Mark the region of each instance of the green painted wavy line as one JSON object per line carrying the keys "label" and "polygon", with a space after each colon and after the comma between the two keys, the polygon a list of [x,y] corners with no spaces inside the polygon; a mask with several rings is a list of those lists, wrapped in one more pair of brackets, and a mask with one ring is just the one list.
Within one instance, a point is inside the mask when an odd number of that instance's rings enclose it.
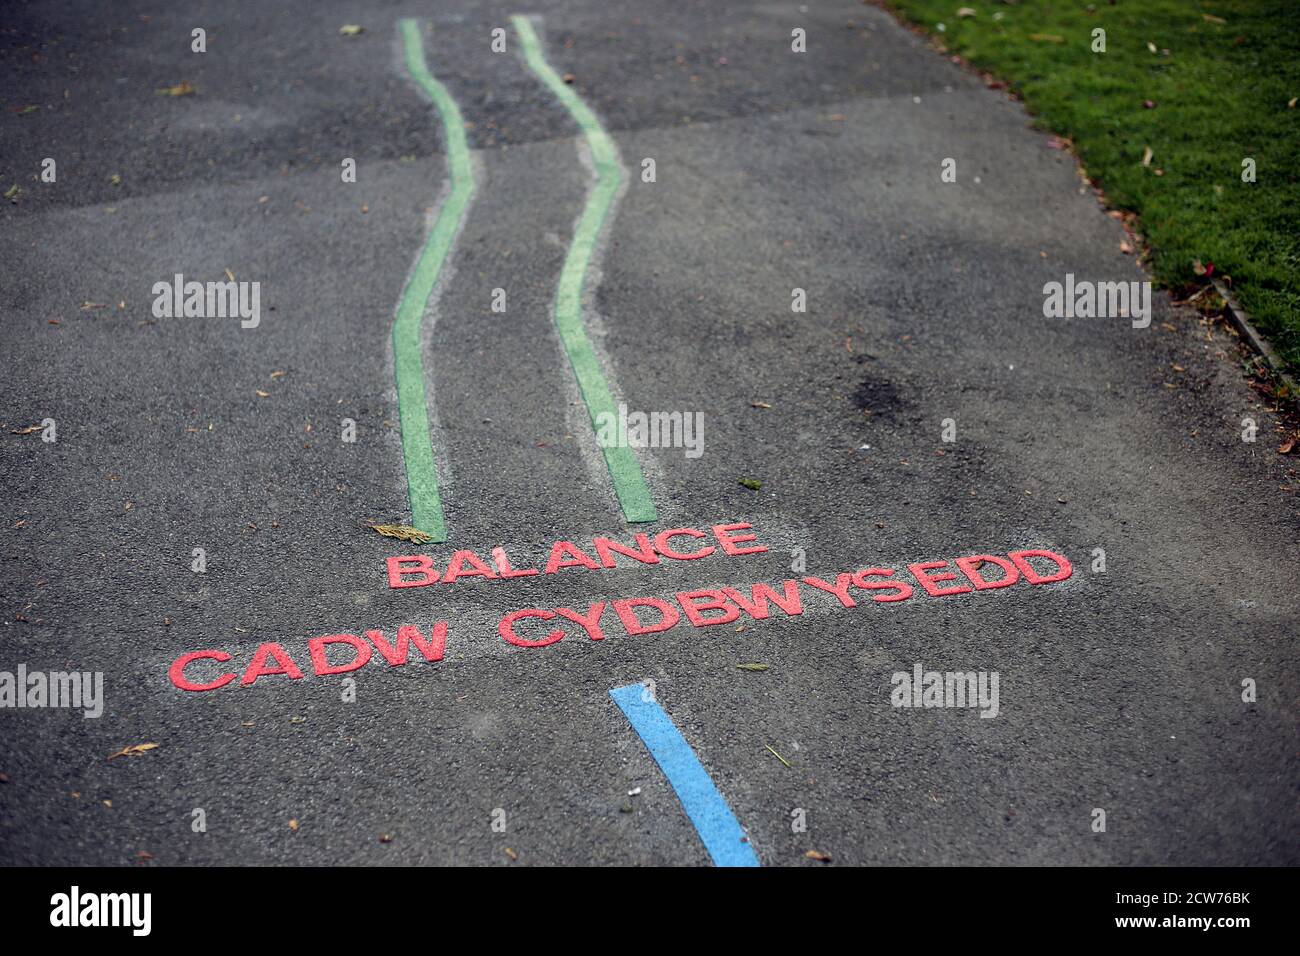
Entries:
{"label": "green painted wavy line", "polygon": [[[595,429],[599,428],[598,417],[607,415],[616,420],[618,410],[582,321],[581,307],[588,269],[605,219],[626,176],[613,143],[593,112],[547,63],[532,24],[522,16],[512,16],[512,23],[518,36],[529,68],[568,110],[584,134],[592,155],[596,176],[562,268],[553,309],[553,317]],[[648,522],[657,520],[657,512],[635,455],[629,447],[608,446],[602,449],[613,485],[627,522]]]}
{"label": "green painted wavy line", "polygon": [[438,542],[446,541],[446,524],[439,496],[438,479],[429,425],[421,347],[421,324],[430,298],[472,198],[475,186],[464,124],[459,109],[447,90],[430,74],[425,59],[422,40],[416,19],[402,19],[399,23],[407,70],[415,83],[430,97],[440,115],[451,186],[400,300],[393,328],[394,370],[412,524]]}

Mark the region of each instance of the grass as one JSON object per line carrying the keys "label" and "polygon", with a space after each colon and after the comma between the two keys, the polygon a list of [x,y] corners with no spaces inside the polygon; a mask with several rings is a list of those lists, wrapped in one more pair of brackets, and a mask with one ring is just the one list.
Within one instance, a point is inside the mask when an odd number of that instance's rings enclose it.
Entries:
{"label": "grass", "polygon": [[[1229,276],[1238,299],[1293,372],[1300,371],[1300,110],[1287,104],[1300,94],[1300,4],[1292,0],[1096,0],[1092,3],[1026,0],[1016,3],[963,0],[889,0],[893,10],[935,36],[947,50],[1003,80],[1021,97],[1038,125],[1072,141],[1085,169],[1113,207],[1138,214],[1156,281],[1177,291],[1205,281],[1194,274],[1193,260],[1214,265],[1215,276]],[[1256,182],[1243,182],[1243,159],[1255,160]],[[1105,52],[1092,52],[1094,29],[1105,30]],[[1148,146],[1152,152],[1149,166],[1141,162]],[[957,16],[962,7],[975,11],[975,16]]]}

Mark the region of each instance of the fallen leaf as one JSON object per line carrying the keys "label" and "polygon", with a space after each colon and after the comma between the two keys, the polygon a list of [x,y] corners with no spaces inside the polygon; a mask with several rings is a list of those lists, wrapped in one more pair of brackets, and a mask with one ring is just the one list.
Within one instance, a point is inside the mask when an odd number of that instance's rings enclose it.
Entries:
{"label": "fallen leaf", "polygon": [[393,837],[389,834],[384,833],[379,835],[379,842],[385,844],[393,842]]}
{"label": "fallen leaf", "polygon": [[419,544],[431,542],[433,537],[427,533],[413,527],[401,525],[367,525],[373,530],[382,535]]}
{"label": "fallen leaf", "polygon": [[102,802],[105,807],[111,809],[113,805],[111,799],[104,799]]}
{"label": "fallen leaf", "polygon": [[173,86],[157,89],[156,93],[160,95],[165,95],[173,97],[177,97],[191,95],[196,92],[196,88],[188,81],[183,81]]}
{"label": "fallen leaf", "polygon": [[751,402],[751,407],[757,409],[769,409],[773,407],[769,403],[761,402]]}
{"label": "fallen leaf", "polygon": [[18,435],[26,435],[41,431],[41,425],[36,425],[17,430],[11,430],[11,434]]}
{"label": "fallen leaf", "polygon": [[737,668],[742,670],[759,672],[768,670],[770,666],[769,664],[761,663],[743,663],[735,665]]}
{"label": "fallen leaf", "polygon": [[762,482],[756,479],[750,478],[739,478],[739,484],[751,490],[759,490],[762,486]]}
{"label": "fallen leaf", "polygon": [[576,78],[574,74],[570,73],[565,73],[562,78],[564,83],[570,85],[574,83]]}
{"label": "fallen leaf", "polygon": [[1277,449],[1279,454],[1289,454],[1297,445],[1297,435],[1292,435],[1285,440]]}
{"label": "fallen leaf", "polygon": [[288,822],[289,829],[294,832],[298,832],[300,825],[298,819],[290,819]]}
{"label": "fallen leaf", "polygon": [[516,852],[512,849],[507,846],[504,850],[505,854],[512,860],[517,860],[518,856]]}
{"label": "fallen leaf", "polygon": [[263,390],[257,389],[256,394],[260,397],[269,397],[269,393]]}
{"label": "fallen leaf", "polygon": [[271,373],[270,377],[273,379],[277,379],[285,375],[287,373],[283,370],[276,370]]}
{"label": "fallen leaf", "polygon": [[1206,22],[1218,24],[1227,24],[1226,20],[1220,17],[1207,13],[1203,13],[1202,16]]}
{"label": "fallen leaf", "polygon": [[159,745],[153,742],[126,746],[120,751],[109,755],[108,760],[123,756],[139,756],[153,749],[156,749]]}
{"label": "fallen leaf", "polygon": [[20,188],[15,182],[4,194],[4,198],[12,200],[20,193]]}
{"label": "fallen leaf", "polygon": [[1153,151],[1150,146],[1145,147],[1141,164],[1144,167],[1148,167],[1150,164],[1153,157]]}
{"label": "fallen leaf", "polygon": [[832,862],[832,857],[828,854],[822,853],[815,850],[810,850],[805,853],[805,857],[811,859],[826,863]]}
{"label": "fallen leaf", "polygon": [[1154,54],[1158,53],[1158,49],[1154,43],[1148,41],[1146,45],[1149,51]]}
{"label": "fallen leaf", "polygon": [[1121,241],[1119,248],[1122,253],[1128,255],[1133,253],[1133,247],[1126,241]]}
{"label": "fallen leaf", "polygon": [[1289,99],[1287,106],[1292,109],[1296,107],[1297,103],[1300,98],[1294,97],[1290,101]]}
{"label": "fallen leaf", "polygon": [[355,36],[364,32],[364,26],[353,24],[344,24],[339,31],[340,35],[347,36]]}
{"label": "fallen leaf", "polygon": [[968,7],[959,8],[956,15],[960,18],[972,17],[976,16],[977,12],[975,9]]}

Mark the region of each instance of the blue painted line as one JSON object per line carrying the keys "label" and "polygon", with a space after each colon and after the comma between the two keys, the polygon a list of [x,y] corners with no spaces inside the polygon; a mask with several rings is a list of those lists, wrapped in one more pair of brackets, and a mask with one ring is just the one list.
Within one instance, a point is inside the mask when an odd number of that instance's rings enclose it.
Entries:
{"label": "blue painted line", "polygon": [[645,685],[637,683],[608,691],[642,740],[675,791],[679,800],[715,865],[734,867],[757,867],[761,864],[734,815],[693,751],[664,710],[653,700],[644,700]]}

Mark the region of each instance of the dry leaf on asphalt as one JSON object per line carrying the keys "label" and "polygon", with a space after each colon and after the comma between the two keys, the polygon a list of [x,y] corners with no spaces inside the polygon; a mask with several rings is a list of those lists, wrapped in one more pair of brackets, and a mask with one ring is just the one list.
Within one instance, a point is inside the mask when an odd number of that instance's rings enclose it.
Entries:
{"label": "dry leaf on asphalt", "polygon": [[353,24],[346,24],[340,28],[339,33],[344,36],[355,36],[364,32],[364,26]]}
{"label": "dry leaf on asphalt", "polygon": [[156,94],[176,97],[191,95],[196,92],[195,87],[188,81],[183,81],[173,86],[157,89]]}
{"label": "dry leaf on asphalt", "polygon": [[805,857],[811,859],[819,861],[819,862],[828,863],[832,861],[832,857],[828,854],[822,853],[815,850],[810,850],[805,853]]}
{"label": "dry leaf on asphalt", "polygon": [[427,533],[413,527],[401,525],[367,525],[373,530],[382,535],[419,544],[431,542],[433,537]]}
{"label": "dry leaf on asphalt", "polygon": [[120,751],[109,755],[108,760],[124,756],[139,756],[159,746],[157,743],[150,742],[127,746]]}

